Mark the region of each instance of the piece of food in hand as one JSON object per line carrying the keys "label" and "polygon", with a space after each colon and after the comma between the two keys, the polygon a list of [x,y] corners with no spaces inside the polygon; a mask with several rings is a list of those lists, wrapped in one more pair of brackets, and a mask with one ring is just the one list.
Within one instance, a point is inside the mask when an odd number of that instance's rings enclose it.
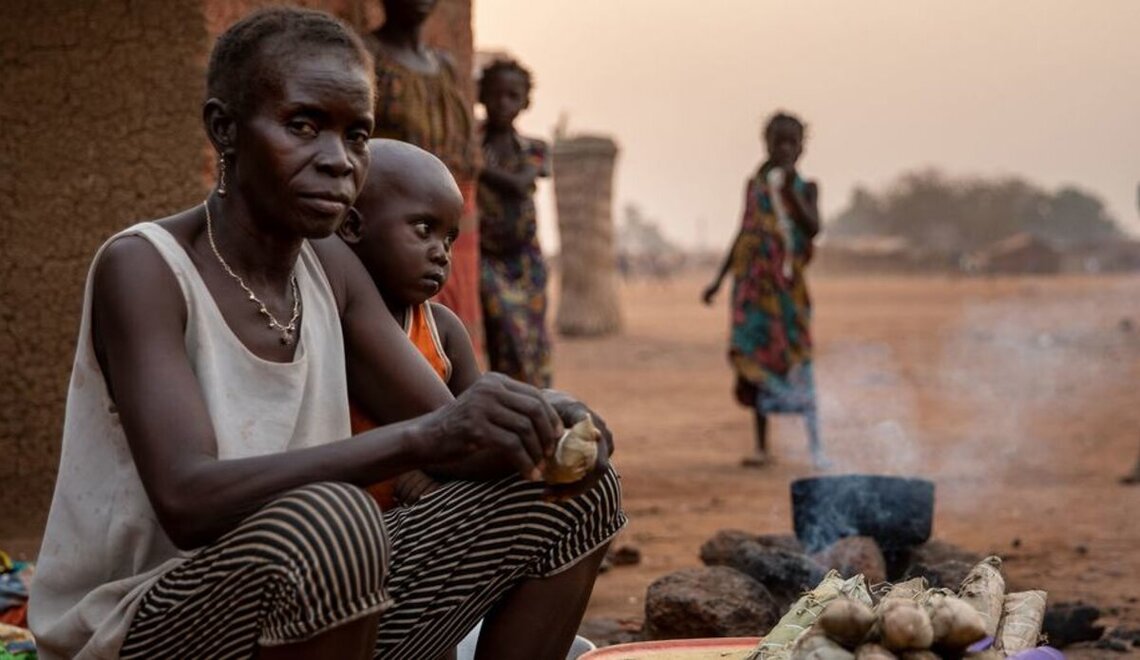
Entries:
{"label": "piece of food in hand", "polygon": [[959,598],[936,591],[932,591],[927,594],[925,605],[930,618],[934,637],[933,645],[946,650],[959,651],[986,637],[985,623],[980,613]]}
{"label": "piece of food in hand", "polygon": [[854,654],[823,634],[817,633],[813,631],[801,636],[792,647],[791,660],[854,660]]}
{"label": "piece of food in hand", "polygon": [[878,644],[868,643],[860,646],[855,653],[855,660],[896,660],[897,656],[895,654]]}
{"label": "piece of food in hand", "polygon": [[997,629],[1002,614],[1005,589],[1005,582],[1000,570],[1002,562],[996,555],[985,558],[974,567],[963,581],[959,589],[958,596],[982,615],[987,636],[996,637]]}
{"label": "piece of food in hand", "polygon": [[895,652],[928,649],[933,642],[933,631],[930,619],[923,607],[916,602],[904,599],[887,599],[882,606],[879,624],[883,646]]}
{"label": "piece of food in hand", "polygon": [[864,603],[847,598],[842,598],[829,603],[817,620],[816,625],[832,640],[849,649],[853,649],[859,645],[867,635],[875,621],[875,616],[871,608]]}
{"label": "piece of food in hand", "polygon": [[594,424],[591,415],[587,416],[565,432],[558,442],[553,457],[547,461],[543,475],[545,482],[553,484],[564,484],[576,482],[584,478],[593,468],[597,460],[601,433]]}

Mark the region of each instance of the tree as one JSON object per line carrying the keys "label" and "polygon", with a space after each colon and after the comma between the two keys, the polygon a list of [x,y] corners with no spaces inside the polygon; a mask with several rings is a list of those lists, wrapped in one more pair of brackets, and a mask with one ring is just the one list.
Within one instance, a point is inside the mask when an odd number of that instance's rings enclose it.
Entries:
{"label": "tree", "polygon": [[836,218],[831,230],[833,235],[842,237],[889,236],[905,238],[913,244],[948,254],[968,252],[1015,234],[1029,232],[1060,247],[1121,237],[1120,229],[1096,196],[1071,186],[1063,188],[1052,194],[1036,185],[1016,177],[997,179],[949,178],[934,168],[904,173],[879,194],[856,186],[847,208]]}

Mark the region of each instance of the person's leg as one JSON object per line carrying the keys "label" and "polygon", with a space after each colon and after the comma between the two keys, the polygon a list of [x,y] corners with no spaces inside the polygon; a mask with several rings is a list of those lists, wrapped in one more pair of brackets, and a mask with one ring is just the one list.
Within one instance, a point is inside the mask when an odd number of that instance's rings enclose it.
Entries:
{"label": "person's leg", "polygon": [[757,386],[741,377],[737,376],[734,387],[734,397],[739,404],[752,409],[754,415],[755,435],[754,439],[755,449],[753,453],[743,458],[741,464],[747,467],[761,467],[767,464],[768,460],[767,451],[767,417],[761,410],[761,392]]}
{"label": "person's leg", "polygon": [[823,450],[822,443],[820,438],[818,416],[817,408],[813,404],[805,411],[804,416],[806,432],[808,437],[809,449],[814,467],[821,470],[827,469],[831,466],[831,462],[827,457]]}
{"label": "person's leg", "polygon": [[[385,512],[385,522],[392,544],[392,566],[388,589],[397,604],[381,616],[375,658],[386,660],[436,658],[455,645],[483,618],[494,612],[484,625],[490,636],[479,641],[479,653],[490,658],[515,658],[517,638],[529,623],[519,617],[540,615],[543,627],[557,619],[556,645],[561,645],[567,631],[576,631],[606,545],[624,524],[619,480],[611,468],[587,491],[565,500],[547,502],[544,485],[512,477],[493,482],[451,482],[421,499],[416,505]],[[508,640],[512,627],[516,638]]]}
{"label": "person's leg", "polygon": [[768,424],[768,417],[758,409],[754,409],[754,414],[755,436],[755,450],[753,454],[745,457],[742,461],[742,465],[746,467],[762,467],[768,464],[769,460],[767,448]]}
{"label": "person's leg", "polygon": [[374,613],[323,632],[305,641],[277,646],[261,647],[257,656],[258,660],[311,660],[315,658],[333,658],[351,660],[367,660],[371,658],[375,645],[380,614]]}
{"label": "person's leg", "polygon": [[389,549],[379,508],[367,493],[350,485],[337,483],[317,483],[290,491],[260,509],[224,536],[163,576],[143,595],[120,654],[123,659],[174,657],[222,659],[327,657],[370,658],[371,643],[376,634],[376,619],[390,601],[382,588],[388,565]]}
{"label": "person's leg", "polygon": [[475,660],[511,660],[558,659],[565,658],[574,640],[589,600],[599,567],[608,547],[608,543],[598,548],[567,570],[548,577],[524,580],[505,596],[484,619]]}
{"label": "person's leg", "polygon": [[1130,473],[1121,478],[1121,482],[1128,485],[1140,484],[1140,455],[1138,455],[1135,465]]}

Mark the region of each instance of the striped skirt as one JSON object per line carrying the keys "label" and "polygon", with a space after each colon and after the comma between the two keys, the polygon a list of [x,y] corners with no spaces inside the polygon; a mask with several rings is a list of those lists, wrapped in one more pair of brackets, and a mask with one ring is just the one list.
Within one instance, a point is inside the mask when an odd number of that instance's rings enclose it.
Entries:
{"label": "striped skirt", "polygon": [[124,658],[252,658],[258,647],[299,642],[363,616],[381,611],[375,658],[435,658],[455,645],[509,589],[524,579],[557,575],[611,539],[625,523],[617,474],[611,469],[590,491],[559,503],[542,500],[544,486],[513,477],[491,482],[451,482],[421,498],[416,504],[382,513],[365,491],[346,484],[318,483],[291,491],[259,510],[226,535],[159,579],[143,596],[120,655]]}

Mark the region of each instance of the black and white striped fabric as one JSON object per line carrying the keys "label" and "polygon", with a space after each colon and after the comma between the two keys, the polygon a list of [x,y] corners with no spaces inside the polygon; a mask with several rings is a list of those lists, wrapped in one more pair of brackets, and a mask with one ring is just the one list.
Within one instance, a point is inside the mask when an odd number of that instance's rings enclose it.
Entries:
{"label": "black and white striped fabric", "polygon": [[418,503],[381,514],[367,493],[348,484],[317,483],[286,493],[162,578],[145,594],[121,653],[121,658],[252,658],[257,646],[296,642],[371,613],[382,611],[375,657],[387,660],[436,658],[456,644],[505,592],[523,579],[558,574],[612,538],[625,523],[618,478],[611,468],[588,492],[564,501],[544,502],[542,485],[512,477],[493,482],[452,482],[423,497]]}

